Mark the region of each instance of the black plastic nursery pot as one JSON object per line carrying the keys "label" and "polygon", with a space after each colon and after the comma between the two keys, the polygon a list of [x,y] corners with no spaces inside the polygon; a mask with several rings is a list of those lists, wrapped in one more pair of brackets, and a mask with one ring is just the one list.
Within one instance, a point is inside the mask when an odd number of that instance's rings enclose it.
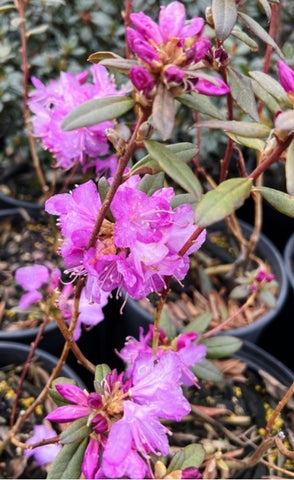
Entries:
{"label": "black plastic nursery pot", "polygon": [[39,216],[44,208],[44,206],[36,203],[17,199],[8,196],[0,192],[0,209],[2,210],[1,215],[3,215],[3,210],[15,209],[14,215],[21,215],[25,212],[34,218]]}
{"label": "black plastic nursery pot", "polygon": [[[276,307],[270,310],[259,319],[243,327],[232,329],[219,334],[233,335],[245,340],[257,343],[262,333],[268,326],[280,313],[286,301],[288,289],[288,280],[282,255],[271,241],[263,234],[261,234],[256,248],[256,255],[269,262],[276,279],[279,285],[279,290],[277,298]],[[128,298],[124,307],[124,314],[126,318],[128,331],[132,331],[132,335],[138,337],[139,326],[143,327],[145,332],[153,321],[151,314],[142,308],[137,302],[130,298]],[[252,231],[252,226],[243,221],[239,221],[240,225],[245,236],[247,239]],[[211,228],[218,229],[220,224],[216,224]]]}

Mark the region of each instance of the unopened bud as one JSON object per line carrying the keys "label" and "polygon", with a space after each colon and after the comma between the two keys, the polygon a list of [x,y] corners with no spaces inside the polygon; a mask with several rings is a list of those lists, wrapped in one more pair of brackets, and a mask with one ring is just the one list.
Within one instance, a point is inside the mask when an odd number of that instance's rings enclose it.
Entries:
{"label": "unopened bud", "polygon": [[139,141],[141,141],[148,140],[151,136],[154,130],[154,129],[151,123],[147,121],[143,123],[142,124],[138,130],[137,139]]}

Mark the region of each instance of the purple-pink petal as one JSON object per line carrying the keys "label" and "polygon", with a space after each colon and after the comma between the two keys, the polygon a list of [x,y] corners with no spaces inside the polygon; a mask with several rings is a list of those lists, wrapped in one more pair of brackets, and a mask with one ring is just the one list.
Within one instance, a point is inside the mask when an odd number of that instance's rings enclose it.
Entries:
{"label": "purple-pink petal", "polygon": [[24,310],[28,308],[31,305],[41,300],[42,298],[42,294],[36,290],[34,290],[26,293],[22,296],[19,302],[19,308]]}
{"label": "purple-pink petal", "polygon": [[[61,448],[61,445],[54,444],[50,444],[34,448],[35,449],[25,449],[23,453],[25,457],[33,456],[38,464],[38,465],[43,466],[52,463],[57,455]],[[34,425],[34,432],[33,436],[28,439],[27,443],[32,445],[51,438],[55,437],[56,433],[53,429],[48,427],[44,425]]]}
{"label": "purple-pink petal", "polygon": [[211,96],[219,96],[227,94],[230,90],[228,86],[225,82],[218,78],[214,78],[211,82],[205,79],[201,78],[199,78],[195,86],[195,90],[199,93]]}
{"label": "purple-pink petal", "polygon": [[48,280],[49,276],[49,272],[47,268],[43,265],[34,264],[36,265],[21,267],[16,270],[15,277],[16,282],[20,284],[22,288],[28,291],[34,290],[38,288]]}
{"label": "purple-pink petal", "polygon": [[279,78],[281,84],[285,91],[289,93],[294,93],[294,70],[290,67],[282,60],[278,60],[277,62],[277,66]]}
{"label": "purple-pink petal", "polygon": [[99,466],[99,456],[100,450],[99,441],[95,438],[90,438],[89,442],[85,451],[81,468],[83,474],[86,479],[92,479],[96,478],[96,474]]}
{"label": "purple-pink petal", "polygon": [[87,406],[88,397],[81,388],[75,385],[71,384],[56,384],[55,387],[59,394],[61,395],[67,400],[72,403],[74,403],[80,405]]}
{"label": "purple-pink petal", "polygon": [[46,416],[48,420],[60,423],[64,423],[71,422],[79,418],[81,418],[90,414],[90,410],[89,407],[84,406],[72,405],[67,405],[58,407],[58,408]]}

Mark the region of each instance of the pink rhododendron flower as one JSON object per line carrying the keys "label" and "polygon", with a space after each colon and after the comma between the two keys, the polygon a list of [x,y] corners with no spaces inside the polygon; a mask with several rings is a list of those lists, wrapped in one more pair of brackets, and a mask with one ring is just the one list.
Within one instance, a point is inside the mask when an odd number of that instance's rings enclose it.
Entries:
{"label": "pink rhododendron flower", "polygon": [[21,298],[19,303],[19,307],[24,310],[32,304],[37,302],[43,298],[43,294],[37,290],[46,284],[46,289],[47,293],[55,289],[58,285],[61,275],[60,269],[55,268],[50,272],[47,267],[43,265],[35,264],[36,265],[21,267],[16,270],[15,277],[15,281],[20,284],[23,289],[28,291]]}
{"label": "pink rhododendron flower", "polygon": [[170,352],[158,359],[150,353],[143,353],[136,358],[132,376],[126,380],[124,373],[118,374],[115,369],[107,375],[99,386],[99,393],[94,392],[89,393],[72,384],[59,384],[55,385],[56,390],[68,403],[59,407],[47,416],[48,420],[63,423],[72,422],[79,418],[88,417],[87,423],[91,428],[91,434],[81,467],[85,478],[144,478],[149,475],[148,457],[150,453],[157,455],[167,455],[169,451],[167,435],[171,432],[160,422],[160,418],[179,420],[190,411],[190,405],[184,396],[180,386],[181,378],[181,368],[175,357]]}
{"label": "pink rhododendron flower", "polygon": [[175,88],[174,93],[176,97],[184,92],[195,90],[206,95],[222,95],[229,92],[229,88],[220,78],[209,80],[204,80],[197,76],[194,66],[203,59],[210,49],[211,44],[208,38],[203,36],[204,20],[196,16],[187,24],[184,4],[175,1],[166,6],[161,6],[158,24],[143,12],[133,13],[129,16],[134,27],[127,27],[127,37],[130,47],[137,57],[141,65],[131,68],[129,76],[134,85],[148,100],[155,91],[154,87],[160,82],[165,84],[169,89]]}
{"label": "pink rhododendron flower", "polygon": [[189,267],[188,254],[199,249],[205,240],[206,232],[202,232],[186,254],[181,256],[177,253],[196,229],[193,211],[190,205],[182,205],[173,209],[170,205],[170,201],[174,196],[174,190],[170,188],[161,188],[150,196],[137,189],[141,177],[135,175],[119,186],[111,205],[111,210],[115,223],[104,218],[100,234],[91,248],[87,248],[101,204],[96,186],[91,180],[75,188],[71,194],[56,194],[46,201],[46,211],[59,217],[59,223],[64,239],[61,248],[61,253],[68,268],[76,275],[87,273],[86,296],[91,301],[102,302],[101,291],[109,292],[117,288],[126,290],[133,298],[139,299],[154,291],[159,292],[165,285],[164,276],[173,276],[179,280],[183,279]]}
{"label": "pink rhododendron flower", "polygon": [[[62,448],[61,445],[51,443],[43,446],[36,447],[32,449],[25,449],[23,452],[25,457],[33,456],[38,465],[43,466],[52,463],[60,450]],[[34,425],[34,432],[33,436],[28,439],[27,443],[32,445],[54,437],[58,434],[52,429],[44,425]]]}
{"label": "pink rhododendron flower", "polygon": [[[76,75],[69,72],[62,72],[58,80],[51,80],[46,87],[40,80],[33,77],[32,82],[35,88],[30,94],[29,106],[34,115],[32,119],[35,136],[40,137],[42,146],[53,154],[56,161],[56,166],[65,169],[71,168],[76,162],[80,162],[84,169],[88,168],[87,161],[90,157],[90,167],[97,159],[96,169],[104,169],[103,159],[99,158],[109,154],[109,146],[106,135],[105,130],[114,126],[113,122],[107,121],[91,126],[77,129],[73,131],[63,131],[61,127],[62,121],[71,110],[85,101],[97,98],[120,95],[113,78],[109,76],[104,66],[94,64],[90,69],[92,76],[93,82],[87,81],[88,75],[86,71]],[[108,166],[110,161],[106,158],[106,163]],[[111,156],[111,162],[113,162],[113,156]]]}
{"label": "pink rhododendron flower", "polygon": [[[199,335],[195,332],[187,332],[179,335],[171,341],[167,337],[162,329],[160,329],[159,340],[159,344],[156,356],[160,358],[168,352],[175,357],[182,372],[181,382],[186,386],[190,386],[197,383],[195,377],[190,367],[202,361],[205,357],[207,349],[205,345],[196,343]],[[149,330],[145,336],[143,332],[143,328],[140,327],[139,341],[133,337],[128,337],[124,346],[118,354],[127,365],[127,374],[131,376],[138,356],[142,354],[142,352],[152,352],[152,341],[154,326],[150,324]]]}
{"label": "pink rhododendron flower", "polygon": [[285,90],[288,93],[294,95],[294,70],[290,67],[282,60],[278,60],[277,63],[278,74],[280,82],[282,86]]}

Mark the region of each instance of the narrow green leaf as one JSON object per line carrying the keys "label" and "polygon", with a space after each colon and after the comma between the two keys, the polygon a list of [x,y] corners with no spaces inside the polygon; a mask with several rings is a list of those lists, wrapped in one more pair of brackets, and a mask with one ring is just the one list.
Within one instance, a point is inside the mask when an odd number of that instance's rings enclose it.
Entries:
{"label": "narrow green leaf", "polygon": [[171,320],[168,314],[164,308],[163,310],[160,317],[160,325],[166,334],[167,338],[171,341],[173,339],[174,339],[177,334],[175,323],[171,321]]}
{"label": "narrow green leaf", "polygon": [[176,99],[186,106],[201,113],[221,120],[224,119],[224,116],[219,108],[216,107],[211,101],[208,96],[203,95],[193,92],[189,94],[183,94]]}
{"label": "narrow green leaf", "polygon": [[86,447],[87,447],[88,439],[86,439],[81,442],[77,442],[70,444],[64,445],[58,454],[53,462],[50,467],[47,475],[47,479],[79,479],[81,475],[81,466],[83,459]]}
{"label": "narrow green leaf", "polygon": [[212,319],[212,315],[210,312],[206,312],[199,315],[194,319],[187,324],[182,330],[184,332],[188,332],[192,331],[194,332],[201,333],[205,332]]}
{"label": "narrow green leaf", "polygon": [[75,108],[66,116],[62,123],[62,128],[64,131],[68,131],[84,127],[93,125],[116,118],[124,114],[134,107],[135,101],[131,98],[119,96],[115,96],[113,97],[106,97],[88,100]]}
{"label": "narrow green leaf", "polygon": [[175,111],[175,101],[173,96],[171,92],[161,84],[160,84],[158,88],[153,102],[152,113],[153,124],[158,131],[160,135],[163,140],[167,140],[171,136],[173,129],[174,125]]}
{"label": "narrow green leaf", "polygon": [[285,170],[286,180],[286,188],[289,195],[294,196],[294,140],[293,140],[288,148],[286,156]]}
{"label": "narrow green leaf", "polygon": [[111,372],[111,371],[110,367],[106,364],[100,364],[96,366],[95,373],[95,381],[100,383],[103,381],[107,374]]}
{"label": "narrow green leaf", "polygon": [[202,193],[202,189],[201,185],[199,181],[190,168],[185,163],[180,161],[176,154],[175,154],[169,149],[163,145],[154,141],[150,140],[144,142],[147,150],[150,155],[153,159],[157,161],[161,168],[179,185],[185,190],[190,193],[194,194],[196,198],[201,198]]}
{"label": "narrow green leaf", "polygon": [[256,41],[254,40],[237,25],[235,25],[231,33],[232,35],[241,41],[247,46],[249,47],[251,51],[256,52],[258,51],[259,47]]}
{"label": "narrow green leaf", "polygon": [[235,0],[212,0],[212,13],[216,34],[219,39],[223,41],[229,36],[236,22],[237,18],[237,9]]}
{"label": "narrow green leaf", "polygon": [[275,98],[276,98],[278,102],[290,107],[291,105],[290,101],[285,91],[278,81],[273,78],[269,75],[263,72],[259,71],[249,71],[249,74],[255,81],[259,83],[262,88]]}
{"label": "narrow green leaf", "polygon": [[269,0],[258,0],[259,3],[262,7],[266,15],[269,22],[270,22],[272,14],[271,9],[271,7],[268,1]]}
{"label": "narrow green leaf", "polygon": [[207,349],[207,358],[223,358],[228,357],[240,349],[242,345],[242,341],[238,338],[233,336],[225,335],[219,335],[202,340],[202,343],[206,345]]}
{"label": "narrow green leaf", "polygon": [[163,171],[153,175],[146,174],[148,175],[144,175],[137,188],[142,191],[144,192],[149,196],[150,196],[156,191],[163,187],[164,181],[164,175]]}
{"label": "narrow green leaf", "polygon": [[281,58],[285,58],[284,57],[280,49],[276,43],[270,35],[262,28],[260,24],[251,17],[243,12],[238,12],[238,16],[242,23],[252,32],[260,39],[267,44],[273,47],[273,48],[276,52]]}
{"label": "narrow green leaf", "polygon": [[122,58],[103,58],[99,63],[107,68],[111,69],[118,72],[124,73],[128,73],[130,69],[138,65],[138,61],[130,60]]}
{"label": "narrow green leaf", "polygon": [[238,121],[230,121],[213,120],[209,121],[200,122],[193,125],[197,128],[205,127],[215,129],[221,129],[227,132],[233,133],[244,137],[261,138],[267,137],[270,133],[270,129],[268,126],[261,124],[252,122]]}
{"label": "narrow green leaf", "polygon": [[187,193],[189,194],[178,194],[173,197],[170,202],[170,204],[173,209],[183,204],[190,204],[194,210],[198,202],[197,201],[194,195]]}
{"label": "narrow green leaf", "polygon": [[258,191],[267,202],[280,212],[290,217],[294,218],[294,196],[290,196],[289,194],[267,187],[254,187],[252,191]]}
{"label": "narrow green leaf", "polygon": [[231,92],[233,98],[242,110],[250,116],[254,121],[259,122],[259,116],[250,78],[249,78],[231,67],[227,67],[227,81],[230,88]]}
{"label": "narrow green leaf", "polygon": [[252,182],[250,179],[242,178],[233,178],[223,182],[214,189],[206,193],[197,205],[195,211],[195,222],[201,227],[206,227],[224,218],[232,213],[244,203],[245,199],[249,197],[252,186]]}
{"label": "narrow green leaf", "polygon": [[190,444],[183,448],[178,451],[173,457],[167,469],[167,475],[177,470],[182,470],[190,467],[194,467],[196,468],[200,467],[205,457],[205,451],[202,445],[198,444]]}
{"label": "narrow green leaf", "polygon": [[231,133],[227,133],[227,134],[235,143],[239,143],[249,148],[254,149],[259,151],[263,151],[265,144],[265,142],[260,139],[256,138],[243,137],[239,135],[235,135]]}
{"label": "narrow green leaf", "polygon": [[9,11],[17,9],[16,8],[16,6],[11,4],[7,4],[0,7],[0,13],[4,13]]}
{"label": "narrow green leaf", "polygon": [[26,37],[29,38],[32,36],[37,35],[43,33],[48,30],[48,25],[42,24],[44,25],[38,25],[40,26],[31,29],[26,32]]}
{"label": "narrow green leaf", "polygon": [[68,444],[81,441],[83,439],[88,437],[92,430],[91,426],[87,426],[88,417],[84,417],[78,419],[71,423],[70,424],[65,431],[63,431],[60,437],[60,440],[62,444]]}
{"label": "narrow green leaf", "polygon": [[273,113],[275,113],[281,109],[280,105],[276,100],[269,92],[265,90],[263,86],[253,78],[252,79],[252,84],[253,90],[258,99],[260,99],[269,110]]}
{"label": "narrow green leaf", "polygon": [[52,387],[48,389],[50,390],[48,392],[50,396],[53,400],[58,406],[66,405],[69,403],[63,396],[59,394],[55,388],[55,385],[60,384],[65,384],[77,385],[77,383],[75,380],[65,377],[59,377],[52,381]]}
{"label": "narrow green leaf", "polygon": [[[197,155],[198,151],[199,151],[197,147],[193,144],[188,142],[182,142],[184,143],[172,144],[166,146],[172,152],[177,155],[178,159],[184,162],[188,162]],[[140,170],[144,167],[149,167],[154,170],[154,173],[160,169],[159,164],[148,154],[142,158],[132,167],[130,172],[132,175]]]}
{"label": "narrow green leaf", "polygon": [[281,113],[276,117],[275,124],[276,129],[288,132],[292,132],[294,129],[294,110],[288,110]]}
{"label": "narrow green leaf", "polygon": [[223,380],[223,375],[220,369],[215,366],[210,360],[206,359],[205,359],[200,362],[201,363],[195,364],[192,368],[193,372],[196,377],[202,380],[210,381],[215,383],[220,382]]}
{"label": "narrow green leaf", "polygon": [[261,299],[269,308],[273,309],[276,307],[277,301],[275,296],[272,292],[267,289],[261,289],[259,293]]}
{"label": "narrow green leaf", "polygon": [[124,58],[112,52],[108,51],[101,51],[90,54],[90,56],[86,60],[92,63],[98,63],[102,60],[107,59],[116,59],[121,60]]}

